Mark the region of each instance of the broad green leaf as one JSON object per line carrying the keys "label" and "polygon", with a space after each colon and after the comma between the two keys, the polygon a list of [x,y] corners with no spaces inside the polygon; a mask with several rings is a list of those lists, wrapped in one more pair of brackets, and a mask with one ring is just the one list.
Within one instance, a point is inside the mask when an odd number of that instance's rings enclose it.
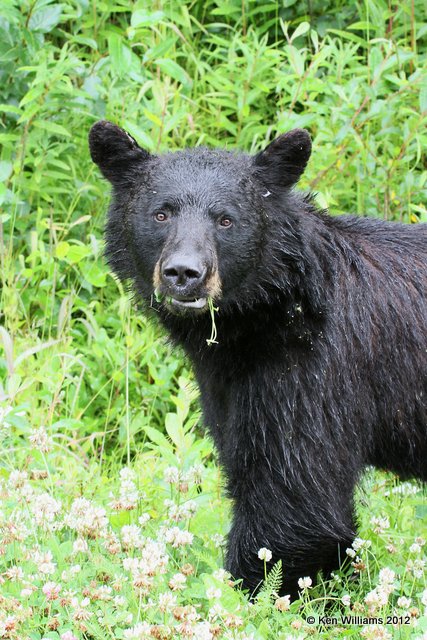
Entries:
{"label": "broad green leaf", "polygon": [[29,20],[28,26],[30,30],[43,33],[47,33],[53,30],[54,27],[60,22],[62,11],[62,4],[53,4],[37,10],[32,14]]}
{"label": "broad green leaf", "polygon": [[305,34],[309,31],[311,25],[307,22],[301,22],[296,29],[289,40],[292,42],[297,38]]}
{"label": "broad green leaf", "polygon": [[160,11],[148,12],[144,10],[137,10],[132,13],[131,20],[131,26],[135,28],[146,26],[150,26],[156,24],[161,21],[164,17],[164,12]]}
{"label": "broad green leaf", "polygon": [[186,71],[176,62],[174,60],[161,58],[154,61],[163,72],[187,87],[191,86],[192,82]]}

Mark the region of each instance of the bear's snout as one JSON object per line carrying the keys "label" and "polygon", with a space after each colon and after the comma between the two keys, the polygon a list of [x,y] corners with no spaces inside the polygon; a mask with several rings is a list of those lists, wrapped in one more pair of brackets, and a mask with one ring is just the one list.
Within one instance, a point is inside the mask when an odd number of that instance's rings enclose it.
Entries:
{"label": "bear's snout", "polygon": [[207,268],[198,256],[176,254],[168,258],[162,265],[160,270],[162,282],[169,290],[176,290],[177,293],[193,290],[203,285],[207,272]]}

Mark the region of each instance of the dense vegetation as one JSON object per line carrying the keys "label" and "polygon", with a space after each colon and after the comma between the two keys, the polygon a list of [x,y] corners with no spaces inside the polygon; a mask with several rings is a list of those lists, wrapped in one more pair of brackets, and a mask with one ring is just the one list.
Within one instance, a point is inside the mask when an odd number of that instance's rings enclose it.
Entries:
{"label": "dense vegetation", "polygon": [[[306,126],[314,140],[314,154],[301,187],[316,190],[318,203],[336,215],[343,211],[414,223],[427,220],[425,201],[427,174],[423,152],[427,139],[426,26],[423,0],[397,4],[379,0],[346,3],[341,0],[285,0],[261,4],[254,0],[164,1],[2,0],[0,15],[0,449],[0,637],[25,639],[186,638],[299,638],[308,637],[422,638],[427,633],[425,575],[426,501],[421,488],[384,474],[368,474],[360,498],[361,542],[356,543],[354,562],[359,580],[343,574],[324,587],[303,588],[301,601],[290,606],[273,595],[281,574],[278,566],[254,607],[221,574],[222,538],[227,532],[228,510],[211,442],[203,434],[192,373],[182,355],[168,345],[156,326],[140,315],[102,259],[102,229],[109,189],[88,157],[87,132],[93,122],[106,117],[125,127],[141,144],[153,151],[202,144],[257,151],[279,132]],[[341,625],[341,614],[403,617],[403,624]],[[339,617],[339,625],[318,622],[324,612]]]}

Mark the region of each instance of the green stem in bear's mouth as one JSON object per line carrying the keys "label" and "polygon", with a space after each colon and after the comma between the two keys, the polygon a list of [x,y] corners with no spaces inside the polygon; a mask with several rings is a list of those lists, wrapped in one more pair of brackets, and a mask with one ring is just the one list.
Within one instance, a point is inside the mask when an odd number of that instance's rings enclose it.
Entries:
{"label": "green stem in bear's mouth", "polygon": [[218,312],[219,308],[214,306],[213,299],[209,296],[208,301],[209,310],[211,318],[211,334],[210,338],[206,340],[208,346],[211,346],[213,344],[218,344],[217,337],[217,331],[215,321],[215,312]]}

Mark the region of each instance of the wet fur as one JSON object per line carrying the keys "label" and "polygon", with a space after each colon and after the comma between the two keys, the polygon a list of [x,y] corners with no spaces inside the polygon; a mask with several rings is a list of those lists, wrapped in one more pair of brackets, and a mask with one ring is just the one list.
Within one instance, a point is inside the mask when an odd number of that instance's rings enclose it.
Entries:
{"label": "wet fur", "polygon": [[[222,255],[218,246],[218,270],[223,286],[216,321],[218,345],[206,345],[210,332],[210,315],[174,316],[160,306],[157,315],[174,339],[190,356],[200,388],[204,419],[214,439],[227,479],[228,492],[233,501],[233,523],[228,537],[227,568],[253,592],[263,578],[263,564],[257,557],[258,548],[267,547],[273,551],[272,563],[282,558],[284,574],[283,593],[297,594],[297,578],[323,571],[325,575],[338,566],[356,533],[353,498],[355,486],[367,464],[392,471],[400,477],[427,480],[427,302],[427,225],[409,225],[345,216],[335,218],[317,210],[311,197],[291,190],[308,160],[309,150],[303,148],[300,156],[278,144],[264,156],[250,157],[200,149],[144,160],[144,168],[123,160],[128,184],[124,191],[122,177],[116,181],[107,228],[107,257],[112,268],[123,280],[131,280],[141,299],[151,300],[153,272],[143,265],[155,264],[160,255],[152,249],[157,240],[146,236],[144,257],[135,254],[128,218],[132,215],[128,188],[147,193],[154,181],[169,188],[171,171],[176,173],[185,200],[186,186],[195,180],[201,204],[216,197],[211,180],[220,181],[220,191],[234,199],[239,191],[243,211],[250,210],[254,232],[242,244],[237,234]],[[233,250],[236,276],[233,280]]]}

